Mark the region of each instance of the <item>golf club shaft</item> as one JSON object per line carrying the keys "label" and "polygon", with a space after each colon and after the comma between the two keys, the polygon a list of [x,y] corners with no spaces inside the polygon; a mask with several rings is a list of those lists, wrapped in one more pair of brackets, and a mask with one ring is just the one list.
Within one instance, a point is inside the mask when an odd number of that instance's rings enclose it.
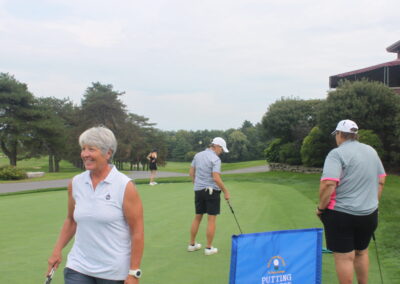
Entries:
{"label": "golf club shaft", "polygon": [[45,284],[50,284],[52,280],[52,278],[55,272],[55,268],[53,267],[50,272],[49,275],[47,275],[45,282]]}
{"label": "golf club shaft", "polygon": [[380,260],[378,252],[377,244],[375,236],[375,233],[373,233],[372,235],[373,241],[374,239],[376,253],[379,269],[380,273],[381,281],[382,284],[384,283],[383,281],[383,277],[381,267]]}
{"label": "golf club shaft", "polygon": [[243,233],[237,219],[233,209],[228,199],[227,201],[228,205],[231,211],[238,226],[240,233],[243,234]]}

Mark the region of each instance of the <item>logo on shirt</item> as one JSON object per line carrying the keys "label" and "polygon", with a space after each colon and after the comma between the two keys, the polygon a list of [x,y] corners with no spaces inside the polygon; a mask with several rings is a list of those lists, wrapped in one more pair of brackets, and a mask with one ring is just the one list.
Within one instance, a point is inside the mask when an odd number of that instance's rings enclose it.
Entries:
{"label": "logo on shirt", "polygon": [[110,194],[108,193],[105,198],[106,200],[110,200],[111,198]]}

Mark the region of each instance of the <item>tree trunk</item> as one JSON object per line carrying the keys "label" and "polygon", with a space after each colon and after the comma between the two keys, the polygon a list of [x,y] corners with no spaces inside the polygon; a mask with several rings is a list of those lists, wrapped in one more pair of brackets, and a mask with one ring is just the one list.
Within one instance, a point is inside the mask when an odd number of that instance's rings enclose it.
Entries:
{"label": "tree trunk", "polygon": [[14,143],[16,144],[14,144],[12,149],[11,149],[9,158],[10,162],[10,165],[13,166],[17,166],[17,142]]}
{"label": "tree trunk", "polygon": [[61,159],[59,157],[55,156],[54,157],[54,170],[55,172],[59,172],[60,170],[60,163]]}
{"label": "tree trunk", "polygon": [[54,172],[54,164],[53,159],[54,161],[54,156],[51,154],[49,154],[48,159],[49,159],[48,162],[49,169],[48,169],[50,173]]}
{"label": "tree trunk", "polygon": [[8,157],[10,165],[12,166],[16,166],[17,164],[17,141],[14,141],[11,146],[11,149],[8,149],[4,142],[5,141],[1,141],[0,145],[3,153]]}
{"label": "tree trunk", "polygon": [[10,158],[9,156],[10,165],[12,166],[16,166],[17,165],[17,161],[16,156],[11,156]]}

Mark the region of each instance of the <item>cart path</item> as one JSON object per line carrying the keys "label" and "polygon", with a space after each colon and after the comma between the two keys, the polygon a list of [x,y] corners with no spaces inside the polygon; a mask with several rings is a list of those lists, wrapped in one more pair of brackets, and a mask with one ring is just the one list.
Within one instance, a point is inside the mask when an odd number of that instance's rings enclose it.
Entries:
{"label": "cart path", "polygon": [[[51,188],[66,187],[71,179],[63,179],[61,180],[37,181],[27,182],[5,183],[0,184],[0,194],[3,193],[15,192],[22,191],[40,189]],[[256,172],[265,172],[269,171],[269,165],[259,166],[239,169],[233,170],[225,171],[221,174],[253,173]],[[150,179],[150,171],[130,171],[127,175],[133,179]],[[183,177],[188,176],[188,174],[172,172],[157,171],[157,178],[168,177]]]}

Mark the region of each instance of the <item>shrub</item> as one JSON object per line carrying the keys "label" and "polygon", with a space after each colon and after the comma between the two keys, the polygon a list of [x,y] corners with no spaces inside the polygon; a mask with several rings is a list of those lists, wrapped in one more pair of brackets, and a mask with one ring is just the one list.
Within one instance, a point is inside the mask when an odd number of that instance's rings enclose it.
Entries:
{"label": "shrub", "polygon": [[376,134],[371,130],[359,130],[358,134],[359,136],[359,141],[365,144],[367,144],[371,146],[376,150],[378,154],[381,159],[383,158],[384,152],[383,145],[378,135]]}
{"label": "shrub", "polygon": [[12,166],[6,166],[0,168],[0,180],[16,180],[25,179],[26,177],[26,172],[22,170]]}
{"label": "shrub", "polygon": [[192,161],[196,153],[195,151],[190,151],[186,153],[185,156],[185,161],[190,161],[188,162]]}
{"label": "shrub", "polygon": [[301,159],[299,146],[295,143],[294,142],[290,142],[280,146],[279,153],[279,162],[281,163],[285,163],[291,165],[297,165],[301,164]]}
{"label": "shrub", "polygon": [[304,139],[301,148],[300,152],[301,154],[301,158],[303,165],[310,167],[322,167],[326,156],[329,151],[331,145],[326,137],[317,125],[310,132]]}
{"label": "shrub", "polygon": [[268,147],[264,150],[265,157],[267,161],[268,162],[272,163],[277,162],[279,162],[279,152],[282,141],[280,138],[277,138],[268,143]]}

